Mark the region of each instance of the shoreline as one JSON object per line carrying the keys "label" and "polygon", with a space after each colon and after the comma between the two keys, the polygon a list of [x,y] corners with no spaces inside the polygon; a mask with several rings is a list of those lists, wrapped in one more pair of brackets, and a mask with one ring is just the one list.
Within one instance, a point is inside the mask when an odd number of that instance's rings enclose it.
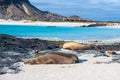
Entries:
{"label": "shoreline", "polygon": [[[91,77],[90,79],[96,79],[96,80],[101,78],[103,80],[112,80],[115,76],[116,80],[119,80],[119,78],[117,74],[120,74],[117,72],[120,68],[119,69],[120,59],[120,48],[119,44],[115,45],[110,45],[104,46],[106,45],[100,46],[96,46],[94,45],[90,47],[93,49],[83,50],[71,50],[65,49],[59,46],[64,42],[46,41],[35,39],[30,39],[26,40],[21,38],[22,39],[17,38],[13,36],[7,35],[3,35],[1,36],[0,36],[2,45],[1,43],[0,45],[2,50],[1,51],[0,58],[1,64],[0,62],[1,67],[0,72],[0,80],[17,80],[15,79],[22,80],[27,80],[25,79],[32,80],[40,80],[38,79],[46,80],[50,79],[51,80],[53,79],[58,80],[74,80],[71,78],[75,76],[75,80],[80,80],[78,79],[84,80],[88,79],[88,77]],[[35,55],[39,53],[39,52],[44,54],[45,53],[54,52],[58,52],[69,53],[77,55],[80,62],[75,64],[48,64],[32,65],[24,64],[24,61],[30,59],[32,59]],[[116,55],[110,55],[106,52],[109,50],[113,49],[116,53]],[[101,72],[103,72],[106,74],[101,74]],[[99,47],[102,50],[98,50]],[[99,76],[103,76],[99,78],[98,78]],[[92,74],[94,75],[89,75]],[[72,77],[71,76],[69,75],[72,75]],[[89,76],[87,77],[84,76]]]}
{"label": "shoreline", "polygon": [[32,37],[19,37],[15,36],[18,38],[27,39],[38,39],[50,41],[60,41],[69,42],[73,41],[71,42],[76,42],[86,44],[102,44],[100,45],[105,44],[112,44],[120,42],[120,39],[118,38],[105,40],[99,40],[95,39],[91,40],[65,40],[58,38],[46,38]]}
{"label": "shoreline", "polygon": [[74,27],[87,26],[91,24],[95,24],[93,23],[91,23],[85,22],[86,23],[82,22],[49,22],[45,21],[47,22],[41,21],[37,21],[33,22],[35,21],[31,22],[33,21],[24,20],[18,21],[10,20],[6,20],[0,19],[0,25],[24,25],[28,26],[26,25],[31,26],[48,26],[49,27],[50,26],[55,27],[59,26],[57,27]]}
{"label": "shoreline", "polygon": [[[0,19],[0,25],[21,25],[25,26],[23,25],[28,26],[38,26],[45,27],[43,26],[50,27],[77,27],[75,28],[84,27],[88,27],[86,26],[97,24],[96,22],[49,22],[45,21],[47,22],[41,21],[37,21],[33,22],[35,21],[23,20],[19,21],[9,20]],[[92,27],[101,28],[120,28],[120,24],[119,23],[115,23],[111,24],[112,23],[108,24],[105,26],[94,26]]]}

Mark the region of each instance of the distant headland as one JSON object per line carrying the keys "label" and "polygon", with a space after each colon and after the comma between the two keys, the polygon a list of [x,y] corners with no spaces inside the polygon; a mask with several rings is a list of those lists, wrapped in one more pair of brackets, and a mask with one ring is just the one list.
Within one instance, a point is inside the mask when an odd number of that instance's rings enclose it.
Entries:
{"label": "distant headland", "polygon": [[[29,0],[0,0],[0,24],[5,24],[9,23],[8,24],[22,25],[26,24],[25,25],[29,23],[29,25],[35,25],[52,26],[66,26],[83,27],[88,27],[105,26],[115,26],[119,27],[120,23],[120,22],[110,21],[107,22],[95,21],[88,19],[80,18],[80,17],[76,15],[68,16],[70,17],[60,15],[55,13],[52,13],[48,11],[43,11],[38,9],[34,6],[31,4]],[[48,22],[50,23],[45,23]]]}
{"label": "distant headland", "polygon": [[73,21],[77,22],[81,21],[84,22],[93,21],[91,20],[85,19],[78,17],[80,16],[73,15],[69,17],[59,15],[59,14],[52,13],[47,11],[42,11],[38,9],[29,2],[29,0],[0,0],[0,19],[5,19],[20,20],[28,20],[32,19],[40,21],[66,21],[75,22]]}

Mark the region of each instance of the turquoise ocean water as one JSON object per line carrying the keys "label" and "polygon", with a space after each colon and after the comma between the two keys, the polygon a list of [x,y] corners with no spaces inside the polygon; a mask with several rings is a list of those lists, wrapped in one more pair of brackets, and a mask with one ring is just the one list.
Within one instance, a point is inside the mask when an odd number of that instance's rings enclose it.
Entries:
{"label": "turquoise ocean water", "polygon": [[92,27],[90,28],[86,27],[84,28],[80,27],[82,28],[68,27],[53,27],[37,26],[21,26],[13,25],[15,26],[11,25],[0,25],[0,34],[8,34],[13,35],[18,37],[31,38],[49,39],[53,39],[68,40],[107,40],[120,39],[120,29],[118,28],[96,28]]}

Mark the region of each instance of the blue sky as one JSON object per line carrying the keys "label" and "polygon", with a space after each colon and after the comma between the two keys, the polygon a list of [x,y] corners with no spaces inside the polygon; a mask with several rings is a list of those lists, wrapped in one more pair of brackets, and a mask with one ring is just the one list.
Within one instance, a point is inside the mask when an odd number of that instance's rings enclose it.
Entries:
{"label": "blue sky", "polygon": [[120,0],[47,0],[49,1],[45,0],[30,0],[31,3],[38,8],[45,11],[48,11],[60,14],[65,16],[76,15],[81,16],[79,17],[86,18],[95,20],[104,21],[120,21]]}

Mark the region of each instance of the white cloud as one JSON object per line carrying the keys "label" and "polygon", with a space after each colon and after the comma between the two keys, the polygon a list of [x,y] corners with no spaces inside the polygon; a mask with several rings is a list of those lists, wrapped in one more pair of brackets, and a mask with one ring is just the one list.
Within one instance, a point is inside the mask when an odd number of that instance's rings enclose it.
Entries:
{"label": "white cloud", "polygon": [[64,15],[70,15],[75,14],[81,16],[87,16],[91,18],[95,18],[100,19],[98,18],[102,19],[99,17],[106,16],[104,17],[108,16],[107,17],[111,16],[111,15],[116,17],[117,15],[118,17],[119,21],[120,20],[120,16],[119,18],[118,14],[120,14],[120,0],[47,0],[49,1],[41,0],[30,0],[32,4],[33,4],[37,7],[42,10],[49,11],[57,13]]}
{"label": "white cloud", "polygon": [[89,2],[96,3],[120,3],[120,0],[88,0]]}

